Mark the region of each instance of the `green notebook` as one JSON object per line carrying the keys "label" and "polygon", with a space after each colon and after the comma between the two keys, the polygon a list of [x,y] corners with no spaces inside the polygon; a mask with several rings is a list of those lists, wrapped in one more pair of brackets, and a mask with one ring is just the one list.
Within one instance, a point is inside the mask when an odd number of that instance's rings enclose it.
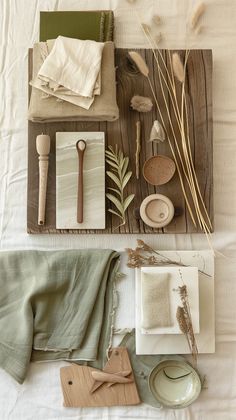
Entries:
{"label": "green notebook", "polygon": [[108,41],[113,41],[114,17],[112,11],[53,11],[49,12],[40,12],[40,41],[45,41],[49,39],[55,39],[60,35],[73,38],[86,39],[103,42]]}

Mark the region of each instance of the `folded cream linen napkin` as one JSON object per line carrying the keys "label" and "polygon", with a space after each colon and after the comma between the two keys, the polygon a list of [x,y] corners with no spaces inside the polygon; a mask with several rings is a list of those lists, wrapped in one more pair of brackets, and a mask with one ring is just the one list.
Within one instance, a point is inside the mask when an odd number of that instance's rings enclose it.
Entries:
{"label": "folded cream linen napkin", "polygon": [[55,96],[60,99],[65,100],[79,106],[89,109],[94,100],[94,94],[100,94],[100,74],[102,54],[104,43],[86,40],[81,40],[59,36],[56,40],[51,40],[39,43],[43,60],[44,60],[35,79],[31,80],[31,85],[41,90],[47,94]]}
{"label": "folded cream linen napkin", "polygon": [[154,274],[142,272],[141,275],[141,285],[142,307],[142,328],[149,329],[157,327],[166,327],[170,325],[170,314],[169,291],[169,274],[167,273]]}
{"label": "folded cream linen napkin", "polygon": [[[101,94],[96,96],[94,101],[89,109],[85,109],[80,106],[77,106],[66,101],[58,101],[57,98],[50,96],[46,98],[41,90],[32,86],[32,90],[29,104],[28,119],[32,121],[39,122],[70,121],[112,121],[117,119],[119,115],[119,112],[116,101],[116,86],[115,77],[114,54],[114,46],[113,42],[109,41],[104,44],[102,56],[101,69]],[[33,79],[35,79],[43,63],[42,48],[41,43],[36,43],[33,48]]]}

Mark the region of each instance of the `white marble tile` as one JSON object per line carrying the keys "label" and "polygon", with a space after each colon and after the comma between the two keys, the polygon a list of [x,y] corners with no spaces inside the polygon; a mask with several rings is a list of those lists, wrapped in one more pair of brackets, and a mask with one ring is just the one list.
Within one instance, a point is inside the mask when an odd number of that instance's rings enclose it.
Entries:
{"label": "white marble tile", "polygon": [[[105,229],[105,137],[103,132],[58,132],[56,135],[56,228],[61,229]],[[83,176],[84,201],[83,212],[83,223],[77,223],[77,197],[78,175],[78,156],[76,148],[76,142],[80,139],[86,140],[86,149],[84,153]]]}

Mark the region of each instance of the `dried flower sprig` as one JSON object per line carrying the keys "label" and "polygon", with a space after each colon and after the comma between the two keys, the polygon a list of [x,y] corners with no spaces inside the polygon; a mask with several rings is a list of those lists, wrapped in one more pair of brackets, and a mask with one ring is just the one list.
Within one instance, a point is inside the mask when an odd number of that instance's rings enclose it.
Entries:
{"label": "dried flower sprig", "polygon": [[[190,305],[189,304],[187,287],[184,283],[183,285],[178,287],[178,292],[180,296],[182,306],[177,306],[176,316],[177,322],[178,320],[179,327],[181,331],[185,336],[187,340],[189,348],[191,352],[193,359],[193,360],[196,365],[198,350],[197,345],[194,333],[192,321]],[[181,280],[183,280],[181,270],[179,270]]]}
{"label": "dried flower sprig", "polygon": [[[139,268],[143,266],[160,266],[167,265],[172,266],[189,267],[181,261],[176,261],[169,258],[163,255],[159,252],[155,250],[141,239],[137,239],[137,246],[135,249],[127,248],[126,251],[128,257],[127,266],[130,268]],[[209,277],[209,274],[201,270],[199,270],[200,273],[205,275]]]}
{"label": "dried flower sprig", "polygon": [[127,171],[129,163],[129,158],[124,156],[122,151],[118,149],[117,144],[114,151],[112,146],[108,146],[108,150],[105,151],[106,161],[109,165],[111,169],[110,171],[106,171],[107,176],[115,183],[116,188],[109,187],[108,189],[113,193],[106,193],[106,197],[115,205],[116,210],[112,209],[108,209],[109,212],[115,215],[120,218],[122,222],[117,228],[126,224],[126,213],[127,209],[131,203],[135,195],[131,194],[125,198],[124,190],[132,175],[132,171]]}

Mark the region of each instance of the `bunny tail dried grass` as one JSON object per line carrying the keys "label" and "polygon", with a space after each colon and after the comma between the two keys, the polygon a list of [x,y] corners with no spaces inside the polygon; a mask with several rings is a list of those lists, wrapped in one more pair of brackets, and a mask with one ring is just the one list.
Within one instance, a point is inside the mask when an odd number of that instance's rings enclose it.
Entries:
{"label": "bunny tail dried grass", "polygon": [[173,70],[175,75],[178,80],[182,83],[184,82],[185,76],[184,66],[180,58],[179,54],[175,52],[175,53],[172,54],[172,60]]}
{"label": "bunny tail dried grass", "polygon": [[205,11],[206,7],[204,2],[199,2],[194,9],[190,19],[190,24],[192,29],[195,29],[201,17]]}
{"label": "bunny tail dried grass", "polygon": [[148,77],[149,74],[149,70],[147,65],[143,58],[142,58],[140,54],[134,51],[130,51],[129,54],[131,58],[136,65],[139,71],[146,77]]}

